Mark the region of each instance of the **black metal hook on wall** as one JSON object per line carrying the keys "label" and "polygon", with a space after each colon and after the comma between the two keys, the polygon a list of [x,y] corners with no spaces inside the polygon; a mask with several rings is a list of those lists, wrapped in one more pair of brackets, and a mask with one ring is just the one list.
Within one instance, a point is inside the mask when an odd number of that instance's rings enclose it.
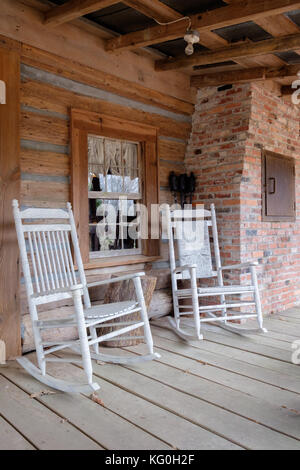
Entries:
{"label": "black metal hook on wall", "polygon": [[177,193],[180,192],[180,204],[182,209],[187,202],[187,198],[189,198],[189,203],[192,204],[193,195],[195,191],[196,185],[196,179],[194,173],[191,173],[189,177],[187,174],[182,174],[178,176],[172,171],[169,176],[169,190],[173,193],[175,204],[177,204]]}

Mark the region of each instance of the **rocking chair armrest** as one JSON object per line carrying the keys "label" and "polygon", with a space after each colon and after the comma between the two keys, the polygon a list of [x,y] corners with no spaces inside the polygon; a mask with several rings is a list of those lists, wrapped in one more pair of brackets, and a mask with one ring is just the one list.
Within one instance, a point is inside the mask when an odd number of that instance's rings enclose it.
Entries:
{"label": "rocking chair armrest", "polygon": [[257,261],[252,261],[254,262],[249,262],[238,264],[226,266],[219,268],[221,271],[226,270],[243,269],[248,268],[252,266],[257,266],[259,265]]}
{"label": "rocking chair armrest", "polygon": [[88,284],[87,285],[88,288],[93,287],[95,287],[112,283],[114,283],[129,280],[139,277],[141,277],[145,276],[145,273],[143,272],[137,272],[139,273],[135,273],[117,277],[112,278],[101,281],[99,281]]}
{"label": "rocking chair armrest", "polygon": [[174,273],[179,273],[187,270],[191,270],[193,268],[197,268],[197,265],[195,264],[190,265],[180,266],[174,269],[173,272]]}

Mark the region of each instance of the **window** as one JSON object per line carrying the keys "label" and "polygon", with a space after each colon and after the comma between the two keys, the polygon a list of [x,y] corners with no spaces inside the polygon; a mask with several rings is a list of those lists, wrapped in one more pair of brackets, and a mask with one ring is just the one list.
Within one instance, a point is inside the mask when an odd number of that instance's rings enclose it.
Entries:
{"label": "window", "polygon": [[[82,257],[85,264],[99,260],[99,265],[105,259],[106,265],[115,263],[121,257],[129,262],[132,257],[157,257],[159,253],[159,240],[143,239],[141,233],[145,227],[151,227],[151,207],[159,202],[159,189],[157,143],[157,129],[151,126],[82,110],[72,109],[71,116],[72,154],[71,186],[73,209]],[[148,218],[144,217],[143,206],[148,209]]]}
{"label": "window", "polygon": [[87,182],[88,180],[90,256],[92,258],[120,255],[141,254],[140,225],[140,217],[139,202],[142,202],[141,185],[142,164],[141,159],[140,144],[136,142],[131,142],[92,135],[88,135],[88,169]]}
{"label": "window", "polygon": [[263,152],[262,165],[262,186],[263,190],[262,199],[263,220],[270,221],[291,221],[295,220],[295,211],[296,207],[295,198],[295,164],[293,159],[268,151]]}

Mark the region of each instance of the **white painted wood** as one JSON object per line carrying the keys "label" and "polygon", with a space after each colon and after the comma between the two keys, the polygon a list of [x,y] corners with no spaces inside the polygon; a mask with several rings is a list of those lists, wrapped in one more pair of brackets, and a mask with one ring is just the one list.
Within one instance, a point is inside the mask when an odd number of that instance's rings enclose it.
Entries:
{"label": "white painted wood", "polygon": [[[14,214],[29,307],[37,356],[38,368],[24,358],[19,358],[18,362],[33,376],[45,384],[61,391],[76,393],[80,393],[84,390],[96,391],[99,387],[93,380],[93,370],[91,358],[90,346],[94,346],[95,355],[101,360],[109,361],[110,357],[100,353],[99,348],[99,343],[125,334],[143,326],[145,341],[148,349],[144,360],[151,360],[157,358],[153,350],[153,342],[140,279],[145,273],[135,273],[91,284],[90,287],[133,279],[137,301],[119,302],[106,305],[91,306],[88,289],[78,242],[71,204],[67,203],[67,211],[52,209],[27,209],[23,211],[19,209],[18,202],[14,199],[13,204]],[[61,381],[46,373],[46,363],[57,359],[49,357],[51,353],[56,352],[74,345],[71,341],[43,341],[41,331],[58,328],[69,328],[76,325],[79,339],[76,343],[76,349],[80,356],[79,361],[83,366],[88,383],[81,386],[75,385],[67,381]],[[72,317],[57,319],[53,321],[40,321],[36,306],[69,298],[73,299],[74,308]],[[96,327],[119,317],[139,312],[141,318],[124,327],[98,337]],[[78,268],[79,277],[76,276],[70,245],[69,236],[72,240],[76,264]],[[57,219],[65,219],[68,223],[64,225],[59,223],[48,224],[50,218]],[[38,219],[38,224],[22,225],[22,219]],[[113,362],[126,363],[126,357],[113,358]],[[91,337],[86,333],[90,327]],[[29,257],[30,255],[32,270],[30,268]],[[29,242],[24,241],[26,235]],[[41,224],[44,219],[47,224]],[[82,301],[82,295],[84,300],[84,307]]]}
{"label": "white painted wood", "polygon": [[2,80],[0,80],[0,104],[5,105],[6,103],[6,83]]}
{"label": "white painted wood", "polygon": [[61,209],[49,209],[33,208],[29,208],[21,211],[20,214],[21,219],[69,219],[68,213],[65,211]]}
{"label": "white painted wood", "polygon": [[[193,335],[199,339],[203,339],[201,332],[201,324],[213,322],[222,328],[242,335],[256,333],[264,333],[268,331],[263,326],[263,318],[256,272],[257,262],[244,263],[223,267],[221,261],[215,207],[212,203],[209,211],[197,209],[184,209],[171,211],[170,206],[164,204],[163,211],[163,221],[166,225],[169,242],[169,254],[171,273],[174,313],[175,319],[170,318],[169,323],[181,338],[191,339],[191,335],[180,325],[181,315],[193,315],[195,334]],[[205,254],[199,259],[196,248],[191,246],[190,250],[187,242],[183,243],[179,242],[179,262],[182,266],[176,267],[175,250],[175,238],[174,234],[181,220],[184,225],[186,220],[194,221],[203,220],[205,230],[211,228],[213,241],[214,255],[216,269],[212,270],[212,256],[210,246],[205,249]],[[251,276],[251,283],[246,286],[224,286],[222,270],[246,269],[250,268]],[[217,287],[197,287],[197,278],[217,277]],[[249,328],[236,324],[232,324],[232,320],[246,320],[244,319],[257,318],[258,328]],[[253,300],[246,302],[235,302],[226,300],[226,296],[238,295],[248,293],[252,295]],[[220,297],[220,303],[211,305],[199,306],[199,298],[213,297]],[[237,308],[255,305],[255,314],[232,311],[228,309]],[[208,269],[199,268],[196,264],[185,264],[192,259],[191,253],[195,253],[195,260],[201,265],[203,259]],[[188,279],[190,283],[190,288],[183,288],[178,285],[178,280]],[[209,235],[204,236],[203,244],[210,245]],[[182,305],[181,300],[190,300],[190,305]],[[217,317],[216,312],[221,312]],[[206,317],[200,316],[205,313]],[[181,233],[185,233],[182,228]]]}
{"label": "white painted wood", "polygon": [[71,226],[67,224],[60,225],[58,224],[40,224],[37,226],[31,225],[23,225],[23,229],[24,233],[29,232],[40,232],[48,231],[57,232],[58,230],[63,231],[69,231],[71,230]]}
{"label": "white painted wood", "polygon": [[0,364],[5,364],[6,362],[6,346],[4,341],[2,340],[0,340]]}

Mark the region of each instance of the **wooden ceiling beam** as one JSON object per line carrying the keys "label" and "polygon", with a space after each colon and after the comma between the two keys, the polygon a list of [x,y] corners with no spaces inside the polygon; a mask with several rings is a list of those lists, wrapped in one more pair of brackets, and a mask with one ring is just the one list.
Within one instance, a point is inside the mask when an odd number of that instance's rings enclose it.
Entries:
{"label": "wooden ceiling beam", "polygon": [[200,88],[212,86],[219,86],[238,83],[245,83],[255,81],[271,80],[277,78],[292,78],[297,77],[297,74],[300,70],[300,64],[298,65],[294,65],[282,67],[255,67],[247,69],[243,69],[239,70],[210,73],[191,77],[191,86],[193,87]]}
{"label": "wooden ceiling beam", "polygon": [[55,26],[68,22],[80,17],[98,10],[100,10],[113,5],[119,3],[118,0],[97,0],[99,1],[91,0],[70,0],[63,4],[50,9],[49,11],[45,13],[44,23],[48,25]]}
{"label": "wooden ceiling beam", "polygon": [[[299,90],[299,88],[298,86],[294,88],[290,85],[283,85],[281,88],[281,92],[282,96],[290,96],[298,90]],[[299,101],[299,93],[297,93],[297,98]]]}
{"label": "wooden ceiling beam", "polygon": [[166,22],[176,20],[182,17],[180,13],[158,0],[124,0],[121,2],[143,14],[160,22]]}
{"label": "wooden ceiling beam", "polygon": [[155,67],[156,71],[176,70],[183,69],[191,66],[212,64],[229,60],[236,60],[242,58],[254,57],[270,53],[287,51],[300,48],[300,33],[286,36],[275,38],[254,43],[247,41],[229,46],[224,48],[213,51],[195,53],[193,56],[157,61]]}
{"label": "wooden ceiling beam", "polygon": [[[227,6],[200,14],[190,15],[192,29],[197,29],[200,33],[204,31],[208,31],[248,21],[254,21],[261,18],[282,13],[300,8],[300,2],[292,0],[243,0],[239,1],[235,1]],[[107,41],[106,48],[109,51],[135,49],[183,37],[186,31],[188,24],[188,20],[184,20],[179,22],[163,26],[155,26],[144,30],[131,33],[114,38]]]}

